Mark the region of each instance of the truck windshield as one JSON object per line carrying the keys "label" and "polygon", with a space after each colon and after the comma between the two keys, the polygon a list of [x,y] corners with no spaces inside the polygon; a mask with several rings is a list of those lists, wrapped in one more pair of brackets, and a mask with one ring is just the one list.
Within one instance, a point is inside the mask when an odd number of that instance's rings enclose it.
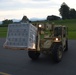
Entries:
{"label": "truck windshield", "polygon": [[59,36],[60,35],[61,37],[62,33],[62,27],[56,27],[54,30],[54,36]]}

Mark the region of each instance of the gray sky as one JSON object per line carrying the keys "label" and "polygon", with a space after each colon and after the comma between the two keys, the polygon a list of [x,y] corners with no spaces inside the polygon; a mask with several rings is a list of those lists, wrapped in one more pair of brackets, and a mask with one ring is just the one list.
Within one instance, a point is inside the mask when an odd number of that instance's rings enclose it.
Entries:
{"label": "gray sky", "polygon": [[76,1],[74,0],[0,0],[0,20],[9,19],[20,19],[24,16],[22,15],[26,15],[29,19],[34,17],[41,18],[45,18],[49,15],[55,15],[60,16],[59,13],[59,9],[62,3],[64,2],[71,8],[75,8],[76,10]]}

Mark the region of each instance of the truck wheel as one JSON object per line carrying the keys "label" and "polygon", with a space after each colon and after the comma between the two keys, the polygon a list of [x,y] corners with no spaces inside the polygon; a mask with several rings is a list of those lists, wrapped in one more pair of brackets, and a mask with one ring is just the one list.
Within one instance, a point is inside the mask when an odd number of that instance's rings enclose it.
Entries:
{"label": "truck wheel", "polygon": [[52,53],[53,59],[55,62],[60,62],[62,58],[63,54],[63,50],[61,45],[59,43],[55,43],[53,47]]}
{"label": "truck wheel", "polygon": [[36,51],[28,51],[28,56],[33,60],[39,59],[38,58],[40,54],[40,52]]}
{"label": "truck wheel", "polygon": [[64,51],[68,51],[68,39],[66,42],[66,46]]}

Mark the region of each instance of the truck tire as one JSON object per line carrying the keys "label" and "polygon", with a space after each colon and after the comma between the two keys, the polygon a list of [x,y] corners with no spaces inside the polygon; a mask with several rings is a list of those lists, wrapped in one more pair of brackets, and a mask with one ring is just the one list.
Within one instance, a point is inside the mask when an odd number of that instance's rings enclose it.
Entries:
{"label": "truck tire", "polygon": [[33,60],[37,60],[40,54],[40,52],[36,51],[28,51],[28,56]]}
{"label": "truck tire", "polygon": [[65,50],[63,51],[68,51],[68,39],[66,42]]}
{"label": "truck tire", "polygon": [[53,45],[52,52],[53,60],[56,62],[60,62],[62,58],[63,54],[63,52],[62,45],[59,43],[54,43]]}

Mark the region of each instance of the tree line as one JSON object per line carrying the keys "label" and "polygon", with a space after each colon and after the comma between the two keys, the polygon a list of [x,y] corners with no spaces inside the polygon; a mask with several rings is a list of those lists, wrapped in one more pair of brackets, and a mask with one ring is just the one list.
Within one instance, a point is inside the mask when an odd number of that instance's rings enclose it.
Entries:
{"label": "tree line", "polygon": [[[59,10],[59,12],[62,18],[60,18],[60,17],[55,15],[47,16],[47,20],[51,21],[52,20],[57,20],[64,19],[62,20],[67,19],[76,19],[76,10],[74,8],[70,8],[65,2],[63,2],[60,7]],[[6,19],[2,21],[2,25],[0,25],[1,26],[9,26],[7,25],[13,23],[13,20],[10,20]],[[30,23],[30,20],[26,17],[28,16],[23,16],[22,20],[19,22],[25,22],[29,21]]]}
{"label": "tree line", "polygon": [[76,19],[76,10],[74,8],[70,8],[64,1],[61,5],[61,6],[59,10],[60,14],[63,20],[64,19]]}
{"label": "tree line", "polygon": [[[17,22],[13,22],[13,20],[6,19],[2,21],[2,25],[0,25],[0,27],[6,27],[10,24],[13,23],[17,23]],[[28,16],[23,16],[22,20],[18,22],[29,22],[31,21],[26,17]]]}
{"label": "tree line", "polygon": [[57,20],[64,19],[62,20],[67,19],[76,19],[76,10],[74,8],[70,8],[65,2],[63,2],[60,7],[59,10],[59,11],[61,18],[60,17],[55,15],[47,16],[47,20],[50,20],[48,21],[53,20]]}

